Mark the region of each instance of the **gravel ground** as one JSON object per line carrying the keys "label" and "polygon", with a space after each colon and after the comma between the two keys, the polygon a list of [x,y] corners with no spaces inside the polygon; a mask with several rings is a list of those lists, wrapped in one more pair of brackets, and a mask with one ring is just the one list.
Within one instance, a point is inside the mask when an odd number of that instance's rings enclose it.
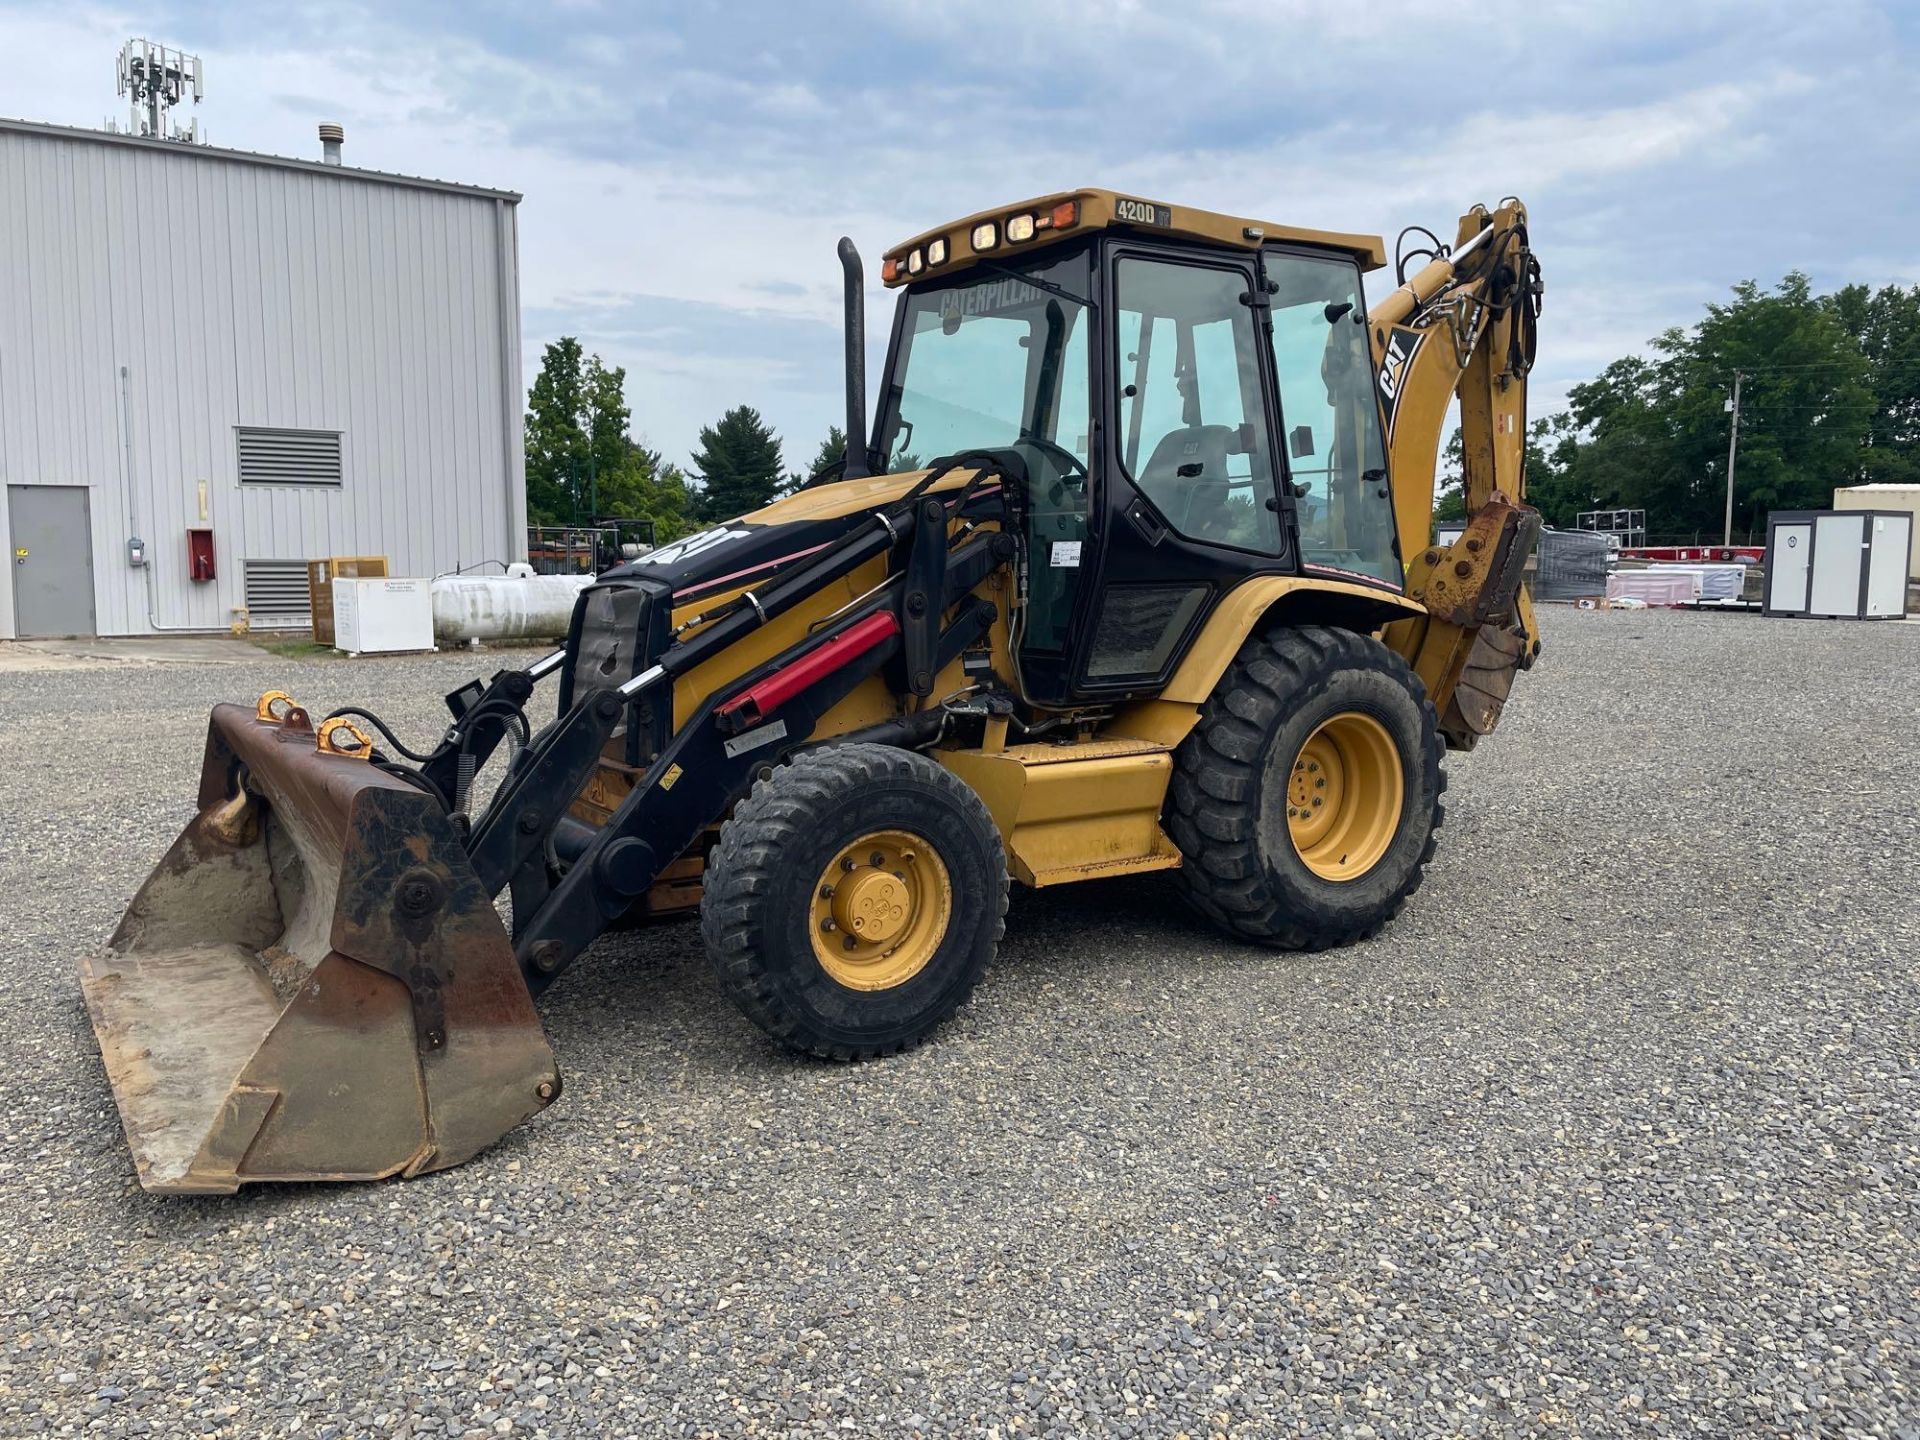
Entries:
{"label": "gravel ground", "polygon": [[208,703],[283,683],[314,702],[365,700],[424,729],[460,658],[0,674],[0,910],[10,942],[0,974],[0,1195],[17,1233],[0,1262],[0,1433],[638,1436],[710,1434],[1920,1435],[1920,886],[1920,628],[1682,614],[1551,612],[1547,655],[1482,753],[1451,759],[1450,819],[1424,891],[1382,938],[1339,954],[1280,958],[1220,939],[1183,914],[1161,877],[1016,898],[1001,959],[967,1011],[917,1054],[852,1068],[798,1062],[774,1052],[716,992],[688,924],[605,940],[542,1005],[568,1084],[563,1102],[463,1169],[404,1184],[264,1188],[227,1199],[154,1199],[137,1190],[72,974],[185,817]]}

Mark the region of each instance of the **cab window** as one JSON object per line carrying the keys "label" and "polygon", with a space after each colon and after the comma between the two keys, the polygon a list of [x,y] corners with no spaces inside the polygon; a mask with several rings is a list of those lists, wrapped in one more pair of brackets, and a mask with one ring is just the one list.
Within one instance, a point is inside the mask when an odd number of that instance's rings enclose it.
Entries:
{"label": "cab window", "polygon": [[1128,477],[1179,534],[1201,542],[1272,554],[1279,553],[1279,532],[1272,464],[1264,442],[1265,422],[1253,310],[1243,300],[1251,282],[1245,271],[1125,256],[1115,268],[1118,403],[1121,458]]}
{"label": "cab window", "polygon": [[1281,438],[1287,449],[1303,563],[1401,584],[1404,572],[1394,548],[1395,523],[1357,267],[1346,260],[1270,252],[1263,257],[1272,292],[1273,347],[1282,418]]}

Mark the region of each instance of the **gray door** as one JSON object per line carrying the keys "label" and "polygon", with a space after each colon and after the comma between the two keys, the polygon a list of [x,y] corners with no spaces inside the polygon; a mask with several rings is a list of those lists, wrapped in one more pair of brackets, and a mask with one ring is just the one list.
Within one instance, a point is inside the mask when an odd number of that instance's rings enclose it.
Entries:
{"label": "gray door", "polygon": [[21,637],[95,634],[88,494],[83,486],[12,486],[8,488],[12,552],[10,558],[15,607],[16,633]]}
{"label": "gray door", "polygon": [[1809,596],[1809,564],[1812,548],[1812,523],[1781,523],[1775,527],[1772,546],[1768,553],[1767,604],[1771,610],[1793,614],[1805,613]]}
{"label": "gray door", "polygon": [[1856,513],[1822,514],[1815,519],[1809,611],[1816,616],[1856,618],[1861,614],[1866,538],[1866,516]]}

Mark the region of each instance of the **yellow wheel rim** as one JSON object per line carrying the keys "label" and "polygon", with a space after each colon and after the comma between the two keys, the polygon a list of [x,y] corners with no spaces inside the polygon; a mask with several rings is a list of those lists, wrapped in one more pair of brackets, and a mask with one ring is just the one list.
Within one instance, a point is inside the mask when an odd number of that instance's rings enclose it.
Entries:
{"label": "yellow wheel rim", "polygon": [[926,839],[901,831],[888,830],[866,834],[840,851],[820,875],[811,903],[810,920],[813,950],[823,969],[839,984],[855,990],[874,991],[897,987],[919,973],[932,958],[947,932],[953,909],[952,887],[946,867]]}
{"label": "yellow wheel rim", "polygon": [[1287,813],[1290,838],[1302,861],[1320,878],[1331,881],[1353,880],[1369,872],[1387,852],[1398,830],[1404,806],[1404,782],[1401,758],[1391,735],[1376,718],[1357,712],[1344,712],[1327,719],[1308,736],[1293,763],[1287,786]]}

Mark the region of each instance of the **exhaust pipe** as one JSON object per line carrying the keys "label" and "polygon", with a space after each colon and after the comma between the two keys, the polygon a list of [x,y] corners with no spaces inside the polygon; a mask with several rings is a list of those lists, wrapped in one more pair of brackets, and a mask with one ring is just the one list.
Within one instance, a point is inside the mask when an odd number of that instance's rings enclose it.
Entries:
{"label": "exhaust pipe", "polygon": [[846,421],[845,478],[861,478],[873,474],[867,441],[866,416],[864,295],[863,265],[857,249],[850,238],[842,237],[838,243],[838,254],[843,268],[844,286]]}

